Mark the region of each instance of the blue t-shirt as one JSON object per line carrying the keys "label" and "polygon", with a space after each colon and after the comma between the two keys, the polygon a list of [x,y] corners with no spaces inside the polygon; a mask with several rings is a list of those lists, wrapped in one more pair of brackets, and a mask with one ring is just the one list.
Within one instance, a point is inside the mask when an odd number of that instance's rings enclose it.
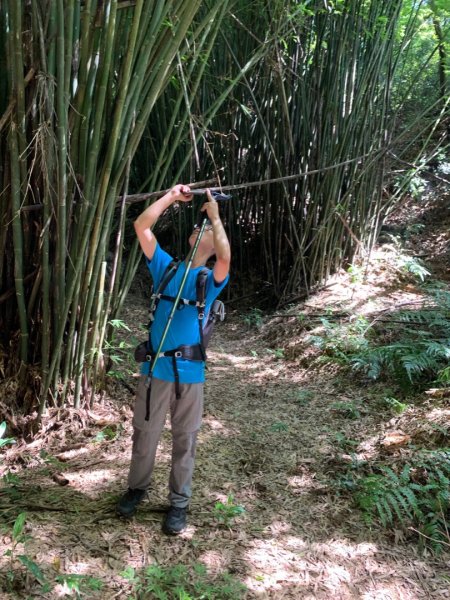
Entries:
{"label": "blue t-shirt", "polygon": [[[176,310],[161,351],[173,350],[182,345],[194,345],[200,342],[198,311],[195,306],[185,305],[180,309]],[[201,383],[205,381],[205,363],[201,361],[193,361],[180,358],[176,358],[180,383]],[[171,301],[160,299],[156,310],[151,328],[151,338],[153,349],[157,350],[173,304]],[[146,262],[151,274],[155,291],[157,289],[167,267],[173,258],[160,247],[158,242],[151,262],[146,256]],[[228,282],[229,276],[222,282],[218,284],[214,281],[213,273],[210,269],[207,277],[205,293],[205,316],[203,322],[206,323],[206,319],[213,302]],[[173,366],[171,357],[160,357],[153,372],[153,377],[167,381],[175,381]],[[179,265],[174,276],[165,288],[162,294],[176,297],[186,270],[186,264],[183,260]],[[200,266],[189,271],[181,297],[187,299],[196,301],[196,282],[199,271],[204,267]],[[149,362],[143,362],[141,370],[141,374],[148,374]]]}

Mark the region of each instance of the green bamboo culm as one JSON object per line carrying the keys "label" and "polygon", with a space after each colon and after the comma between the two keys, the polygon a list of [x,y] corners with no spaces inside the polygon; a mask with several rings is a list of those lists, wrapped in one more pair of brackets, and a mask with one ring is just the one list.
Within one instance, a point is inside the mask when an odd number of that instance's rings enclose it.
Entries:
{"label": "green bamboo culm", "polygon": [[24,279],[24,262],[25,258],[23,233],[20,209],[23,200],[24,166],[23,153],[25,145],[24,133],[25,129],[25,113],[24,82],[22,74],[22,43],[21,39],[22,23],[22,17],[20,7],[17,3],[11,2],[8,6],[6,14],[6,22],[8,26],[8,53],[10,60],[9,68],[12,75],[11,84],[15,107],[9,131],[10,181],[13,248],[14,254],[14,282],[19,320],[19,356],[20,360],[19,375],[19,383],[22,389],[25,383],[26,366],[28,362],[28,318],[26,312],[26,305]]}
{"label": "green bamboo culm", "polygon": [[[0,8],[0,42],[7,51],[8,63],[1,61],[0,138],[2,153],[0,172],[2,202],[0,218],[7,228],[0,234],[2,281],[6,291],[5,300],[0,303],[3,342],[17,340],[6,376],[13,376],[20,369],[24,398],[27,379],[39,382],[35,408],[41,417],[49,406],[89,406],[95,398],[96,382],[102,382],[103,361],[98,359],[112,312],[125,294],[120,276],[126,272],[118,263],[116,283],[111,286],[105,277],[108,252],[115,235],[115,207],[133,157],[158,101],[164,94],[177,70],[177,56],[181,48],[185,56],[195,56],[197,39],[204,45],[208,39],[201,39],[218,8],[202,9],[203,28],[193,24],[202,2],[165,1],[124,3],[117,0],[81,0],[70,3],[33,0],[29,3],[3,2]],[[123,232],[126,212],[122,212],[121,226]],[[14,269],[9,268],[11,254],[14,258]]]}

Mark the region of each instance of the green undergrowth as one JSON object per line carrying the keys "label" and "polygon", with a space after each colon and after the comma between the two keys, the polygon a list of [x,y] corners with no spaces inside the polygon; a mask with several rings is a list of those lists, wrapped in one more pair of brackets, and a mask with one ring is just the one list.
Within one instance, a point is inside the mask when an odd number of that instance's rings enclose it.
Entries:
{"label": "green undergrowth", "polygon": [[363,521],[373,529],[381,527],[391,532],[401,530],[410,533],[415,538],[422,549],[427,548],[437,553],[450,550],[449,522],[450,518],[450,447],[434,450],[416,449],[408,458],[377,463],[369,465],[364,461],[359,461],[354,457],[349,468],[335,480],[340,490],[351,494],[354,504],[361,512]]}
{"label": "green undergrowth", "polygon": [[246,588],[228,573],[222,573],[214,577],[209,574],[204,564],[196,563],[191,567],[180,564],[172,566],[166,566],[155,564],[146,568],[142,574],[138,574],[133,568],[126,569],[121,575],[132,584],[133,593],[129,596],[130,600],[136,598],[143,600],[237,600],[243,598]]}
{"label": "green undergrowth", "polygon": [[16,518],[11,528],[3,526],[1,531],[11,539],[10,547],[4,554],[6,565],[0,570],[0,586],[5,592],[9,592],[23,598],[40,597],[45,594],[54,593],[56,598],[61,596],[61,588],[65,591],[64,598],[68,593],[71,597],[80,598],[90,598],[92,592],[102,590],[104,583],[98,578],[93,576],[59,572],[49,575],[48,570],[34,559],[28,549],[29,543],[32,538],[29,532],[31,528],[25,512],[20,512]]}
{"label": "green undergrowth", "polygon": [[[101,593],[106,583],[94,575],[61,572],[38,562],[30,550],[31,533],[32,527],[25,512],[19,513],[11,527],[3,527],[1,531],[11,539],[10,548],[3,554],[6,562],[0,571],[0,588],[7,592],[28,598],[53,594],[58,597],[92,598],[94,593]],[[244,597],[247,588],[229,573],[225,572],[211,575],[204,564],[196,563],[191,565],[177,564],[170,566],[154,564],[139,571],[127,566],[119,575],[127,582],[128,590],[126,597],[131,600],[238,600]],[[235,517],[234,513],[227,516],[227,522]]]}
{"label": "green undergrowth", "polygon": [[[306,341],[320,351],[320,355],[314,354],[313,361],[335,365],[338,369],[337,378],[352,376],[352,389],[358,397],[358,390],[365,389],[358,400],[336,398],[329,408],[339,423],[349,422],[341,432],[333,432],[333,443],[338,464],[331,477],[331,486],[338,495],[346,495],[360,513],[361,522],[375,531],[382,529],[392,533],[401,531],[408,540],[414,539],[421,548],[437,553],[450,552],[450,430],[445,424],[426,421],[426,428],[422,432],[420,423],[425,423],[420,415],[424,399],[423,391],[440,387],[445,396],[450,383],[450,292],[446,283],[430,280],[427,268],[416,261],[404,259],[394,266],[407,272],[406,283],[413,283],[417,292],[417,301],[369,316],[351,316],[335,319],[331,316],[322,317]],[[406,426],[411,435],[405,436],[400,451],[384,452],[381,445],[378,453],[367,458],[363,452],[357,453],[375,419],[377,423],[386,420],[392,429]],[[443,410],[438,399],[428,398],[428,405],[437,411]],[[366,425],[361,421],[366,416],[370,417],[371,425]],[[357,430],[349,425],[359,421]]]}
{"label": "green undergrowth", "polygon": [[430,385],[448,385],[450,381],[450,292],[447,285],[441,282],[422,284],[419,288],[422,298],[420,306],[398,310],[375,317],[371,320],[361,315],[350,321],[337,323],[325,318],[321,319],[322,327],[320,332],[309,336],[308,342],[322,351],[320,360],[336,363],[368,378],[373,381],[377,380],[394,383],[407,393],[414,389],[424,389]]}

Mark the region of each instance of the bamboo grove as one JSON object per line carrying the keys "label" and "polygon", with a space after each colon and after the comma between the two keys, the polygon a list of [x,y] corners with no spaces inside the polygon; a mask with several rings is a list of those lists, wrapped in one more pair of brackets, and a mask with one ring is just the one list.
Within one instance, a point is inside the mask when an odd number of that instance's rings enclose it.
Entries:
{"label": "bamboo grove", "polygon": [[[112,276],[109,289],[105,289],[106,255],[111,238],[117,199],[127,179],[131,161],[156,102],[170,82],[181,46],[188,52],[187,39],[192,46],[204,44],[219,7],[206,11],[194,30],[190,29],[201,1],[147,2],[87,1],[70,3],[37,1],[30,2],[2,2],[1,27],[7,60],[2,65],[1,79],[7,81],[6,98],[2,98],[2,166],[0,187],[2,191],[1,278],[5,292],[2,298],[2,335],[16,361],[9,362],[10,371],[17,369],[19,385],[26,388],[32,377],[34,394],[40,398],[39,412],[43,412],[47,400],[63,405],[69,392],[76,407],[82,398],[90,403],[96,373],[101,372],[102,348],[109,315],[118,297],[118,287]],[[29,366],[39,364],[37,375]]]}
{"label": "bamboo grove", "polygon": [[[104,348],[139,265],[140,253],[129,226],[137,208],[127,202],[128,194],[164,189],[176,182],[212,181],[229,186],[303,173],[298,179],[237,190],[225,217],[234,252],[236,279],[267,281],[277,302],[314,287],[362,249],[373,245],[386,208],[382,192],[388,151],[392,148],[391,87],[403,46],[396,34],[402,0],[372,0],[241,2],[83,0],[71,2],[43,0],[3,0],[0,9],[0,317],[3,377],[15,379],[18,401],[25,412],[42,415],[46,406],[91,405],[105,375]],[[174,210],[169,217],[173,245],[181,255],[183,238],[193,222],[193,211]],[[440,96],[438,115],[442,119],[447,106]]]}

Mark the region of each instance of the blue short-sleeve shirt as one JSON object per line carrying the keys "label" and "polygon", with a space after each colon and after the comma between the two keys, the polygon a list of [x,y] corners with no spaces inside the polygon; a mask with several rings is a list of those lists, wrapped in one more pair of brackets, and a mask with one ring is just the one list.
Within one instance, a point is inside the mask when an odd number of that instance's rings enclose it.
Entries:
{"label": "blue short-sleeve shirt", "polygon": [[[195,306],[184,305],[181,309],[176,310],[161,351],[173,350],[181,345],[189,345],[198,344],[200,340],[200,333],[198,319],[198,312]],[[180,383],[202,383],[205,379],[205,362],[176,358]],[[157,349],[171,310],[174,303],[160,298],[151,328],[151,338],[153,349]],[[157,244],[152,260],[145,259],[153,280],[154,289],[157,289],[167,267],[173,258]],[[205,295],[205,321],[214,301],[228,282],[229,276],[222,282],[218,284],[214,281],[213,273],[210,269],[207,277]],[[171,357],[160,357],[153,372],[154,377],[167,381],[175,382],[173,366]],[[190,269],[183,289],[182,298],[196,301],[196,286],[197,276],[202,267]],[[183,260],[179,265],[174,277],[170,280],[163,293],[174,298],[177,294],[186,269],[186,264]],[[141,374],[148,374],[149,362],[143,362],[141,370]]]}

